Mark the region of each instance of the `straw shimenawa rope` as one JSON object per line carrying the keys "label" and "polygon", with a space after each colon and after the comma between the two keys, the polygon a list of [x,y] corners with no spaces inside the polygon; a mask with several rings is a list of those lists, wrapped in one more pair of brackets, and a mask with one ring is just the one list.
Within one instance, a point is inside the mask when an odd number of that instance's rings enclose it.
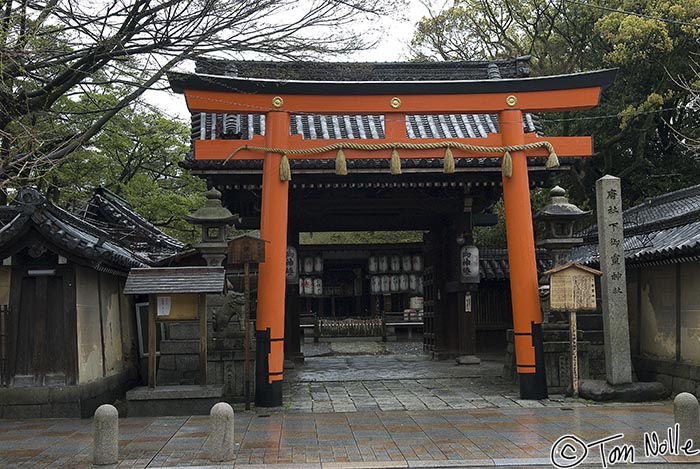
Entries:
{"label": "straw shimenawa rope", "polygon": [[390,162],[390,170],[392,175],[401,174],[401,162],[398,149],[413,150],[429,150],[445,148],[444,164],[443,169],[445,173],[450,174],[456,170],[452,148],[468,151],[486,153],[503,153],[502,172],[505,177],[512,177],[512,163],[511,152],[520,151],[542,147],[548,149],[549,155],[545,165],[548,170],[559,166],[559,160],[550,142],[544,141],[520,145],[493,147],[463,144],[458,142],[445,141],[430,143],[408,143],[404,142],[369,144],[349,142],[345,143],[336,143],[320,147],[304,149],[292,149],[274,148],[244,145],[236,149],[223,161],[224,165],[240,151],[247,150],[281,154],[282,158],[280,164],[280,180],[285,181],[291,180],[291,171],[287,155],[319,154],[337,150],[335,165],[336,175],[347,175],[347,163],[343,149],[349,149],[365,151],[392,150]]}

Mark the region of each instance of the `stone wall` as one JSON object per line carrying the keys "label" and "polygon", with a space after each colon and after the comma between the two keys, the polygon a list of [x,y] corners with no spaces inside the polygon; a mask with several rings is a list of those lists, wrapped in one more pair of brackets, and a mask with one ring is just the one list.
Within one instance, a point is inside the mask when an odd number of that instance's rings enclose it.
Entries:
{"label": "stone wall", "polygon": [[[245,396],[244,377],[245,350],[244,345],[245,332],[242,325],[242,298],[240,293],[234,292],[225,295],[207,295],[208,330],[207,384],[224,384],[224,398],[229,401],[243,402]],[[199,349],[198,322],[182,322],[168,323],[166,336],[160,343],[161,354],[158,362],[157,385],[171,385],[196,384],[199,373]],[[254,393],[255,350],[254,331],[251,330],[250,364],[251,372],[251,393]]]}

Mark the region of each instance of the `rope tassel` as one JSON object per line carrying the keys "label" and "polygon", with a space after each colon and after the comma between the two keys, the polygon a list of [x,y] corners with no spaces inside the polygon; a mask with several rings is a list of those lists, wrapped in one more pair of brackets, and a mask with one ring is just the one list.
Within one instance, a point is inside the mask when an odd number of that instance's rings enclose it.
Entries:
{"label": "rope tassel", "polygon": [[347,163],[345,155],[342,148],[338,150],[335,162],[335,174],[340,176],[344,176],[348,174],[347,169]]}
{"label": "rope tassel", "polygon": [[558,157],[555,152],[553,147],[549,146],[549,154],[548,158],[546,162],[546,167],[547,169],[551,169],[556,168],[560,166],[560,163]]}
{"label": "rope tassel", "polygon": [[502,167],[502,176],[510,178],[512,175],[512,158],[510,152],[506,151],[503,156]]}
{"label": "rope tassel", "polygon": [[280,181],[291,181],[291,170],[288,158],[283,152],[280,164]]}
{"label": "rope tassel", "polygon": [[443,170],[445,174],[453,174],[455,171],[455,161],[452,153],[450,147],[447,147],[445,151]]}
{"label": "rope tassel", "polygon": [[395,147],[392,151],[390,163],[390,171],[392,175],[398,175],[402,174],[401,166],[401,162],[399,154]]}

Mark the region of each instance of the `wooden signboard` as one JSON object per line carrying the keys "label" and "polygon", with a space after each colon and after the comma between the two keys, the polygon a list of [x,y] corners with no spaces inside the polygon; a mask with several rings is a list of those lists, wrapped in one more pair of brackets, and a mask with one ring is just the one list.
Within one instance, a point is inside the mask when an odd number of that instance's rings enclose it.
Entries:
{"label": "wooden signboard", "polygon": [[265,245],[267,241],[248,235],[243,235],[229,241],[228,246],[228,264],[238,264],[261,263],[265,261]]}
{"label": "wooden signboard", "polygon": [[550,306],[551,310],[562,311],[571,311],[596,310],[596,299],[595,276],[602,274],[599,271],[576,263],[567,263],[544,273],[550,276]]}

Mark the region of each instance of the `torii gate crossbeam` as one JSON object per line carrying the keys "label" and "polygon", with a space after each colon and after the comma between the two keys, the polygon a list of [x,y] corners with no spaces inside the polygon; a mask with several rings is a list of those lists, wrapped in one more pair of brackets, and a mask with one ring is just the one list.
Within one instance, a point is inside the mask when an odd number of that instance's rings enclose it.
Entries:
{"label": "torii gate crossbeam", "polygon": [[[199,140],[195,142],[195,160],[221,160],[230,159],[263,160],[261,238],[270,242],[265,263],[260,265],[256,330],[259,350],[257,367],[256,404],[260,406],[278,406],[282,403],[285,274],[287,231],[288,182],[279,178],[283,150],[301,151],[330,144],[373,143],[436,143],[437,139],[411,139],[406,136],[405,118],[406,114],[448,114],[497,113],[501,132],[484,139],[448,139],[456,143],[494,147],[507,147],[546,141],[552,144],[559,156],[589,156],[593,153],[591,137],[538,137],[523,131],[523,112],[555,112],[590,109],[598,104],[601,91],[612,83],[616,72],[612,70],[585,73],[538,78],[411,82],[333,82],[283,81],[173,73],[169,75],[172,89],[185,94],[190,111],[253,114],[266,114],[266,136],[255,136],[244,145],[240,140]],[[539,302],[533,228],[526,157],[545,156],[549,153],[542,147],[510,152],[512,160],[512,175],[503,177],[503,182],[517,368],[522,399],[541,399],[547,396],[541,328],[542,318]],[[299,136],[290,136],[290,114],[381,114],[385,116],[385,139],[304,140]],[[390,158],[391,148],[372,152],[355,149],[344,149],[346,158]],[[413,149],[401,150],[401,158],[435,158],[435,150]],[[487,152],[453,149],[454,158],[495,156]],[[327,152],[313,155],[285,154],[289,158],[335,158],[335,154]],[[255,146],[278,150],[265,152],[249,149]]]}

